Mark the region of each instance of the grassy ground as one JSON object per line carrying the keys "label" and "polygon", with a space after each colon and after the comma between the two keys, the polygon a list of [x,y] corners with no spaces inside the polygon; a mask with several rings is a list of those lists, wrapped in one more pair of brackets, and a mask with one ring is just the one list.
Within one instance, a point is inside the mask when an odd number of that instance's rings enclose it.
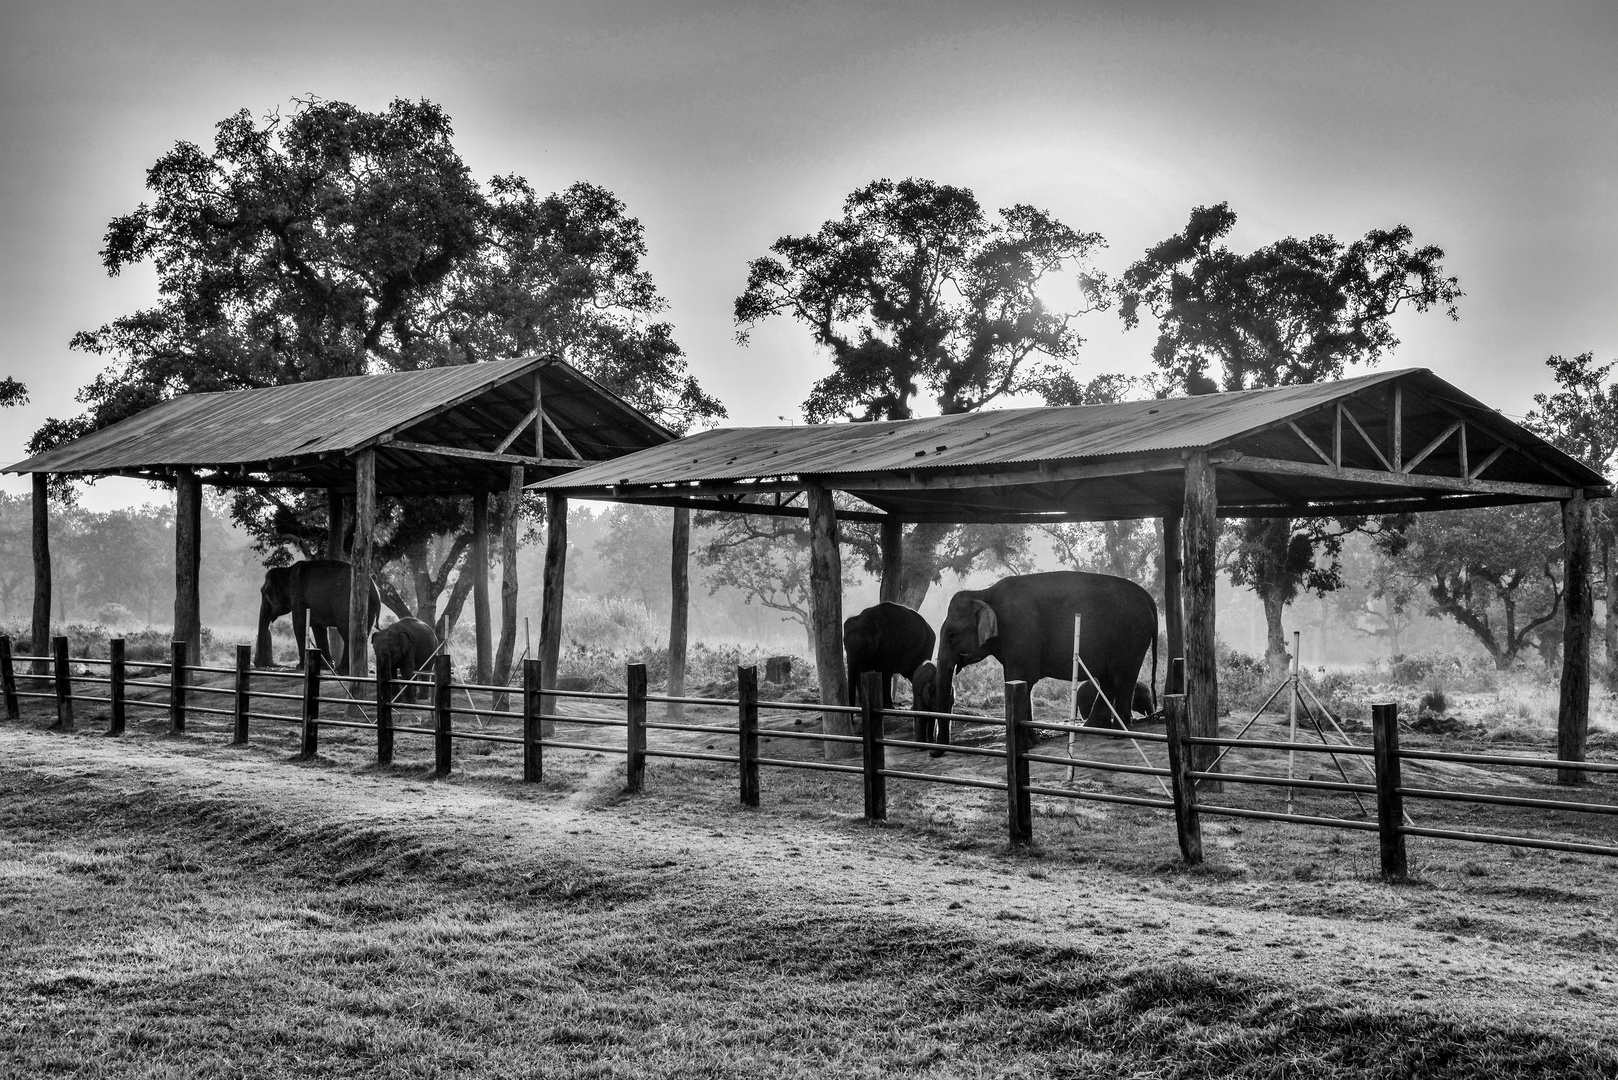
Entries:
{"label": "grassy ground", "polygon": [[[643,796],[623,793],[619,755],[553,751],[543,786],[520,786],[511,750],[463,745],[450,780],[430,780],[425,740],[401,737],[397,767],[375,769],[366,732],[327,729],[317,761],[296,763],[291,729],[258,724],[249,749],[225,747],[218,718],[194,716],[191,735],[173,740],[147,715],[120,741],[96,735],[88,707],[77,735],[43,732],[44,709],[31,708],[23,723],[0,724],[0,1070],[20,1075],[645,1076],[1618,1076],[1616,866],[1603,860],[1413,841],[1414,884],[1392,887],[1375,880],[1375,836],[1255,823],[1208,822],[1209,868],[1192,874],[1175,863],[1171,824],[1156,812],[1040,799],[1036,849],[1014,854],[1003,847],[1003,795],[895,781],[889,826],[860,823],[858,778],[767,770],[762,810],[738,808],[731,768],[654,760]],[[901,755],[901,767],[992,774],[996,764]],[[729,750],[722,737],[658,734],[668,745]],[[1433,807],[1422,822],[1465,821],[1471,808]],[[777,738],[766,754],[808,753],[813,746]],[[1113,790],[1149,790],[1125,778],[1081,781]],[[1278,791],[1225,797],[1275,806]],[[1305,809],[1354,815],[1351,803]]]}

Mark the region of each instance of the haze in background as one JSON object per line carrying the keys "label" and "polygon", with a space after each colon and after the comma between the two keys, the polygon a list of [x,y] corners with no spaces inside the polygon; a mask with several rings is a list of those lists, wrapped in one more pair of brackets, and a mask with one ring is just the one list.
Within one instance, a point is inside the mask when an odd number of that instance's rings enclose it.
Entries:
{"label": "haze in background", "polygon": [[[241,107],[261,114],[309,93],[377,110],[394,96],[432,98],[456,119],[458,147],[480,178],[515,171],[546,192],[582,178],[611,188],[646,225],[652,267],[694,371],[742,425],[792,418],[823,365],[800,327],[777,320],[737,347],[730,316],[748,262],[782,234],[808,232],[836,212],[848,191],[873,178],[917,175],[971,187],[989,208],[1026,200],[1110,241],[1099,265],[1113,273],[1183,224],[1191,205],[1229,200],[1241,217],[1233,245],[1245,249],[1287,234],[1333,233],[1344,239],[1404,221],[1420,241],[1442,244],[1466,292],[1459,324],[1432,315],[1399,322],[1405,344],[1389,365],[1429,367],[1506,412],[1520,415],[1550,382],[1541,363],[1549,353],[1617,355],[1618,244],[1617,6],[1600,3],[1030,3],[658,3],[265,3],[226,11],[213,3],[6,3],[0,10],[0,371],[29,383],[33,404],[0,414],[0,464],[23,458],[25,437],[47,416],[77,413],[73,394],[104,362],[66,349],[70,335],[150,302],[155,279],[145,270],[108,280],[96,257],[107,222],[142,201],[144,171],[178,139],[210,144],[213,123]],[[1125,332],[1111,313],[1086,318],[1085,374],[1146,371],[1153,331]],[[157,494],[137,482],[107,481],[85,500],[92,508],[148,501]]]}

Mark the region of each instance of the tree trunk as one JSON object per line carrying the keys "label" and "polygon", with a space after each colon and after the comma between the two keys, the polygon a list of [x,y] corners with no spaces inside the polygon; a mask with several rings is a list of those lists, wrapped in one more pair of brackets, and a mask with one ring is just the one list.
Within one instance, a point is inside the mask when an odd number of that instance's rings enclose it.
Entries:
{"label": "tree trunk", "polygon": [[[546,494],[546,552],[544,561],[540,648],[542,665],[542,688],[555,689],[560,658],[566,564],[568,503],[564,495]],[[548,696],[541,698],[541,714],[553,717],[556,713],[556,698]]]}
{"label": "tree trunk", "polygon": [[[1203,453],[1196,453],[1186,462],[1185,475],[1183,541],[1184,545],[1184,572],[1186,704],[1191,732],[1200,737],[1218,737],[1218,707],[1215,616],[1216,548],[1219,530],[1215,468]],[[1193,759],[1200,771],[1211,771],[1216,750],[1211,747],[1196,747]],[[1218,791],[1221,786],[1216,781],[1201,781],[1203,791]]]}
{"label": "tree trunk", "polygon": [[1277,677],[1284,676],[1289,668],[1289,663],[1283,621],[1285,604],[1273,589],[1263,589],[1259,594],[1264,613],[1266,632],[1266,664]]}
{"label": "tree trunk", "polygon": [[1183,565],[1180,516],[1174,515],[1163,518],[1161,530],[1163,558],[1163,576],[1165,639],[1168,664],[1165,673],[1164,694],[1184,694],[1184,687],[1175,680],[1173,660],[1184,656],[1184,630],[1182,596]]}
{"label": "tree trunk", "polygon": [[[847,700],[846,675],[842,642],[841,561],[832,491],[818,486],[811,486],[807,489],[810,531],[811,622],[814,628],[815,657],[822,704],[841,704]],[[847,713],[823,712],[823,733],[837,735],[853,735],[853,725]],[[823,754],[827,759],[847,757],[859,752],[852,742],[823,742]]]}
{"label": "tree trunk", "polygon": [[[689,574],[690,552],[690,509],[676,508],[673,513],[671,541],[670,584],[671,603],[669,637],[669,664],[667,695],[673,697],[684,696],[685,689],[690,582]],[[667,714],[671,721],[680,722],[684,717],[684,706],[676,703],[668,705]]]}
{"label": "tree trunk", "polygon": [[[48,474],[36,473],[32,475],[32,538],[34,569],[34,588],[30,653],[39,657],[45,656],[50,646],[51,633],[52,571],[49,542]],[[48,661],[36,660],[31,663],[33,673],[42,677],[49,672]]]}
{"label": "tree trunk", "polygon": [[1608,535],[1602,538],[1602,571],[1605,593],[1604,653],[1606,661],[1608,692],[1618,692],[1618,599],[1614,587],[1614,542],[1612,536]]}
{"label": "tree trunk", "polygon": [[[1589,558],[1589,515],[1587,502],[1582,491],[1576,491],[1573,497],[1563,503],[1564,553],[1564,643],[1558,714],[1558,757],[1562,760],[1585,760],[1589,715],[1589,634],[1593,603],[1590,591]],[[1583,783],[1589,775],[1582,770],[1564,769],[1558,771],[1558,782],[1566,784]]]}
{"label": "tree trunk", "polygon": [[517,568],[518,529],[521,513],[521,495],[525,476],[521,465],[511,470],[507,492],[501,505],[501,625],[499,641],[495,654],[493,674],[495,685],[510,685],[519,607],[519,584]]}
{"label": "tree trunk", "polygon": [[488,528],[488,491],[479,490],[472,494],[472,514],[473,528],[472,551],[465,572],[472,573],[475,649],[474,682],[488,684],[492,676],[493,647],[491,606],[488,585],[489,559]]}
{"label": "tree trunk", "polygon": [[[362,678],[368,675],[371,579],[373,571],[373,536],[375,521],[376,472],[375,450],[367,447],[354,456],[356,489],[353,506],[354,524],[354,538],[351,556],[351,588],[349,604],[348,647],[343,661],[345,673],[351,677]],[[357,715],[357,708],[351,705],[351,711]]]}
{"label": "tree trunk", "polygon": [[954,526],[946,523],[923,522],[915,525],[908,536],[904,536],[897,602],[911,608],[919,610],[934,580],[938,575],[937,548]]}
{"label": "tree trunk", "polygon": [[903,524],[896,518],[890,515],[883,519],[880,529],[881,571],[879,594],[879,602],[900,602],[904,559]]}
{"label": "tree trunk", "polygon": [[192,469],[181,466],[176,475],[176,587],[173,640],[187,642],[186,664],[196,665],[201,663],[199,574],[200,559],[201,488]]}

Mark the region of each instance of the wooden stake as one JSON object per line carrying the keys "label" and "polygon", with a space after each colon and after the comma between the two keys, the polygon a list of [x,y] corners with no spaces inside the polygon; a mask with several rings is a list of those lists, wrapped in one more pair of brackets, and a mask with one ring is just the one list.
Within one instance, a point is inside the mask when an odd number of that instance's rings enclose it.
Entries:
{"label": "wooden stake", "polygon": [[881,672],[867,671],[861,674],[861,698],[863,747],[864,815],[867,820],[887,820],[887,802],[885,784],[885,747],[883,741],[882,693],[885,677]]}
{"label": "wooden stake", "polygon": [[1163,701],[1168,739],[1168,751],[1177,835],[1183,861],[1188,865],[1199,865],[1203,859],[1202,844],[1196,798],[1196,784],[1190,774],[1192,770],[1192,746],[1186,741],[1191,737],[1185,696],[1181,694],[1166,695]]}
{"label": "wooden stake", "polygon": [[[388,665],[379,664],[375,673],[376,742],[377,765],[382,766],[392,765],[394,753],[394,726],[393,705],[395,692],[393,686],[392,673]],[[413,671],[409,677],[415,677]]]}
{"label": "wooden stake", "polygon": [[239,745],[249,742],[251,656],[252,646],[248,644],[238,643],[235,650],[235,664],[233,706],[233,743]]}
{"label": "wooden stake", "polygon": [[124,638],[114,638],[109,641],[109,693],[110,723],[109,734],[113,736],[122,736],[126,729],[126,664],[125,659],[126,651]]}
{"label": "wooden stake", "polygon": [[1006,763],[1009,843],[1014,847],[1030,843],[1033,837],[1031,798],[1029,793],[1030,769],[1026,756],[1030,740],[1030,732],[1026,725],[1031,719],[1031,702],[1028,683],[1021,681],[1007,681],[1005,685]]}
{"label": "wooden stake", "polygon": [[170,735],[180,735],[184,733],[186,720],[185,711],[185,702],[187,679],[185,668],[188,649],[185,641],[177,640],[171,643],[170,699]]}
{"label": "wooden stake", "polygon": [[756,666],[738,667],[738,702],[740,801],[745,806],[758,807],[760,794],[758,760],[759,755],[758,736],[758,679]]}
{"label": "wooden stake", "polygon": [[527,783],[536,783],[542,781],[543,769],[543,738],[540,702],[541,674],[541,663],[537,658],[528,657],[523,660],[523,734],[524,738],[523,781]]}
{"label": "wooden stake", "polygon": [[[1215,468],[1202,452],[1190,455],[1185,468],[1184,521],[1185,690],[1191,732],[1200,737],[1218,737],[1218,707],[1215,622],[1216,548],[1219,534],[1218,505]],[[1215,771],[1213,747],[1198,746],[1192,756],[1197,771]],[[1203,781],[1203,791],[1220,791],[1216,781]]]}
{"label": "wooden stake", "polygon": [[[810,615],[816,650],[816,662],[821,703],[840,704],[849,699],[842,638],[841,561],[832,491],[818,484],[807,487],[810,533]],[[822,731],[827,734],[852,735],[854,727],[847,713],[824,712]],[[856,751],[851,743],[828,741],[822,743],[824,756],[828,759],[852,756]]]}
{"label": "wooden stake", "polygon": [[17,692],[12,651],[12,639],[5,635],[0,635],[0,695],[3,699],[5,713],[7,720],[16,720],[20,718],[20,704]]}
{"label": "wooden stake", "polygon": [[1374,751],[1381,873],[1386,880],[1403,880],[1407,874],[1407,863],[1402,821],[1403,817],[1396,703],[1377,703],[1372,706]]}
{"label": "wooden stake", "polygon": [[451,660],[446,650],[435,657],[433,695],[435,776],[441,778],[449,775],[452,765],[452,711]]}
{"label": "wooden stake", "polygon": [[313,759],[318,751],[319,729],[319,718],[320,672],[325,660],[323,651],[317,646],[306,650],[303,686],[302,719],[300,757],[305,760]]}
{"label": "wooden stake", "polygon": [[[1585,761],[1589,719],[1589,662],[1593,598],[1590,578],[1589,509],[1581,490],[1561,505],[1564,536],[1564,630],[1558,718],[1558,757],[1562,760]],[[1557,782],[1564,784],[1579,784],[1589,779],[1585,770],[1560,769]]]}
{"label": "wooden stake", "polygon": [[68,639],[64,636],[57,636],[52,639],[53,668],[57,717],[55,728],[64,731],[72,731],[75,725],[73,706],[71,670],[68,645]]}
{"label": "wooden stake", "polygon": [[626,686],[627,790],[633,793],[639,793],[643,790],[647,740],[647,669],[645,664],[629,664],[626,671]]}

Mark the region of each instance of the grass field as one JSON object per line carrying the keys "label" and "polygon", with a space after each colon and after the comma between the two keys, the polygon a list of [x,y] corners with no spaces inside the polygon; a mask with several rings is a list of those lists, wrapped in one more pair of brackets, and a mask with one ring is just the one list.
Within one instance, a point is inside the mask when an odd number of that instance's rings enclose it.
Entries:
{"label": "grass field", "polygon": [[1002,795],[895,782],[888,826],[860,822],[858,779],[769,770],[760,811],[736,806],[732,771],[717,764],[653,761],[644,796],[623,793],[620,756],[553,752],[543,786],[518,785],[510,753],[462,751],[451,779],[431,781],[425,747],[402,742],[397,767],[368,767],[365,733],[328,731],[316,762],[294,762],[289,731],[262,732],[250,749],[230,749],[214,731],[167,739],[154,716],[120,739],[42,731],[43,709],[0,731],[0,1073],[22,1076],[827,1076],[1516,1077],[1617,1076],[1618,865],[1594,859],[1414,841],[1412,885],[1376,881],[1374,836],[1259,824],[1209,824],[1210,867],[1190,874],[1173,860],[1172,830],[1156,812],[1041,802],[1033,851],[1012,854],[1000,843]]}

